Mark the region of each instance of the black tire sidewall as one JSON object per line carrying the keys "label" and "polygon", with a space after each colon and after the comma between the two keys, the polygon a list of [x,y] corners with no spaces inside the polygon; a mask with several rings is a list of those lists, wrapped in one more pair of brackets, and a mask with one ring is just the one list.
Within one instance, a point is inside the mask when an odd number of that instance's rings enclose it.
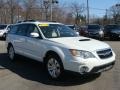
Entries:
{"label": "black tire sidewall", "polygon": [[[15,51],[13,46],[11,46],[13,45],[9,46],[8,50],[8,54],[9,58],[11,61],[15,61],[16,57]],[[11,47],[14,51],[14,55],[13,59],[10,58],[9,51]]]}

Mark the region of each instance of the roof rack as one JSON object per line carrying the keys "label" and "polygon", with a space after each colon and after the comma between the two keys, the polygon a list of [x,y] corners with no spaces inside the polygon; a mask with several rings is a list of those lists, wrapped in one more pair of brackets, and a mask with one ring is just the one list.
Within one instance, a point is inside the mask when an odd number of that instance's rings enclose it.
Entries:
{"label": "roof rack", "polygon": [[32,20],[25,20],[22,22],[36,22],[38,20],[34,20],[30,19]]}
{"label": "roof rack", "polygon": [[[38,20],[34,20],[30,19],[31,20],[22,20],[15,23],[17,23],[28,22],[38,22]],[[55,21],[41,21],[44,22],[57,22]]]}
{"label": "roof rack", "polygon": [[16,23],[28,22],[37,22],[37,20],[33,20],[32,19],[28,20],[19,21]]}
{"label": "roof rack", "polygon": [[24,21],[18,21],[15,23],[22,23]]}

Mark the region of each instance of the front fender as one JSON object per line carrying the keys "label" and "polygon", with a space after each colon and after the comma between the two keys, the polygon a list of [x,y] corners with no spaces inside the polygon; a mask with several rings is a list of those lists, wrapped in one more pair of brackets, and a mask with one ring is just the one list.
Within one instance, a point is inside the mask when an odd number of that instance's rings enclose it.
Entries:
{"label": "front fender", "polygon": [[58,55],[62,61],[65,59],[65,55],[66,49],[64,48],[62,48],[54,46],[51,46],[48,48],[47,49],[43,54],[43,58],[46,56],[47,52],[52,51],[56,53],[57,55],[58,53]]}

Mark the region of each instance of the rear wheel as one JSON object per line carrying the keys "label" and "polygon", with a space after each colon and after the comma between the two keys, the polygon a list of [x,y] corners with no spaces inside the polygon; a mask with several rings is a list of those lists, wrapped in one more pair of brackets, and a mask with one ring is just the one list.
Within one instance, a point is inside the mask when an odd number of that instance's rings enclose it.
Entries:
{"label": "rear wheel", "polygon": [[12,45],[10,45],[8,49],[8,55],[11,61],[14,61],[16,57],[16,55],[14,49]]}
{"label": "rear wheel", "polygon": [[47,59],[46,64],[46,68],[49,76],[53,79],[58,79],[61,75],[63,71],[63,66],[59,57],[55,55],[49,55],[48,57],[47,55],[46,61]]}

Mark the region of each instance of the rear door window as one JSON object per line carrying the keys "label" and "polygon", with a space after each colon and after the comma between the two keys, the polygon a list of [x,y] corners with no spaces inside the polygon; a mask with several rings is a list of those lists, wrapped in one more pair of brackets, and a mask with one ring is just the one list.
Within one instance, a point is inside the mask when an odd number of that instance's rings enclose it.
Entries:
{"label": "rear door window", "polygon": [[21,24],[21,26],[20,24],[16,33],[16,35],[25,36],[26,36],[27,30],[28,25],[26,24]]}
{"label": "rear door window", "polygon": [[16,34],[16,33],[18,29],[18,25],[14,25],[10,27],[10,29],[9,33],[12,34]]}

